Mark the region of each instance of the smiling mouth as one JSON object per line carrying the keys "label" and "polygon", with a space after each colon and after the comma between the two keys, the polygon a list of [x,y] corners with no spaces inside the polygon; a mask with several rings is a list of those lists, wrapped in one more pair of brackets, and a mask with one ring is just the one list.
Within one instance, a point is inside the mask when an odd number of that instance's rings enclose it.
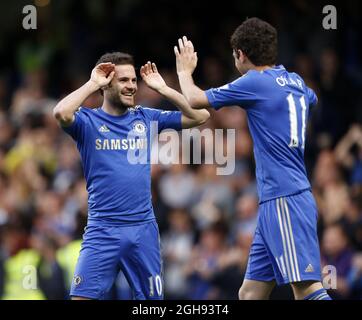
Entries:
{"label": "smiling mouth", "polygon": [[129,98],[133,97],[134,95],[134,93],[124,93],[126,94],[122,94],[122,96]]}

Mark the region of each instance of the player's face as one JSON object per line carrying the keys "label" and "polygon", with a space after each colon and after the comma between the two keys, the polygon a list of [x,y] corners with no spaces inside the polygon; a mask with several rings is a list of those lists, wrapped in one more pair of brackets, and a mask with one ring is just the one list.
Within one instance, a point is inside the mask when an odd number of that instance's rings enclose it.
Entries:
{"label": "player's face", "polygon": [[118,106],[122,108],[127,107],[133,107],[135,104],[135,95],[137,91],[137,79],[135,69],[132,65],[116,65],[115,70],[115,74],[112,81],[110,86],[107,90],[107,98],[114,106]]}

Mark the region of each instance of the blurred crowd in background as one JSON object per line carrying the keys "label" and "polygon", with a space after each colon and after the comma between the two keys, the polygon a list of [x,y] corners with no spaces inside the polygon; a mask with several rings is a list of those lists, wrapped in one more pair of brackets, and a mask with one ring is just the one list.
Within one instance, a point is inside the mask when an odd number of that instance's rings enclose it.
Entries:
{"label": "blurred crowd in background", "polygon": [[[108,51],[124,51],[133,54],[138,66],[149,60],[155,61],[169,86],[179,89],[174,63],[173,47],[179,37],[185,34],[193,41],[200,61],[195,76],[204,89],[219,86],[237,77],[229,44],[230,33],[247,17],[256,16],[266,19],[279,29],[279,63],[300,74],[319,97],[319,106],[311,111],[307,134],[305,162],[319,210],[318,229],[323,266],[334,266],[337,271],[337,289],[328,292],[335,299],[362,299],[362,123],[361,4],[355,0],[338,4],[338,30],[322,29],[322,1],[228,1],[216,6],[202,1],[190,4],[170,1],[50,1],[35,1],[38,7],[38,29],[26,31],[21,28],[21,8],[27,1],[8,4],[0,21],[0,299],[68,299],[68,292],[87,219],[87,194],[79,155],[74,142],[59,127],[52,115],[52,110],[58,100],[87,81],[93,66],[100,55]],[[229,107],[212,113],[211,119],[201,128],[236,128],[236,168],[233,175],[217,176],[215,165],[152,165],[152,186],[154,209],[160,228],[164,266],[165,299],[236,299],[245,272],[249,251],[257,221],[258,204],[252,143],[244,111],[237,107]],[[171,110],[176,108],[149,89],[140,79],[137,104]],[[132,297],[125,279],[121,273],[108,297],[115,299],[127,299]],[[293,299],[290,286],[282,286],[273,290],[272,299]],[[100,106],[103,98],[97,93],[87,99],[83,105],[90,107]],[[26,266],[35,266],[36,279],[35,288],[31,277],[32,268]],[[5,9],[6,1],[0,3],[0,9]]]}

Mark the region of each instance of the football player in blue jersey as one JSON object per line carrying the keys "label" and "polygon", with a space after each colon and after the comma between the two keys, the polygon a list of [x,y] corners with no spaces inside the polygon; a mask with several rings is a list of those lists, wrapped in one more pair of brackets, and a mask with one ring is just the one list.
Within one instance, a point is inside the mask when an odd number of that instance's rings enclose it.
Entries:
{"label": "football player in blue jersey", "polygon": [[204,91],[195,85],[192,76],[197,64],[197,55],[191,42],[184,36],[175,47],[177,71],[182,92],[191,106],[195,109],[209,107],[218,109],[224,106],[239,106],[246,110],[249,128],[254,144],[254,152],[259,200],[259,208],[258,223],[250,253],[245,278],[239,292],[239,299],[267,299],[275,285],[290,283],[296,299],[331,300],[322,285],[319,246],[317,234],[317,208],[306,173],[304,162],[305,134],[309,111],[317,102],[317,97],[298,74],[289,72],[281,65],[276,65],[277,57],[277,30],[272,26],[259,18],[250,18],[243,22],[234,32],[231,38],[231,44],[235,66],[242,76],[234,81],[218,88],[214,88]]}
{"label": "football player in blue jersey", "polygon": [[[178,130],[197,126],[202,124],[211,116],[207,110],[193,110],[182,94],[167,86],[157,69],[156,65],[150,62],[141,67],[141,77],[149,87],[155,90],[177,106],[180,111],[164,111],[135,105],[135,97],[137,90],[137,80],[133,57],[125,53],[116,52],[102,55],[91,74],[90,80],[81,87],[61,100],[54,109],[54,115],[65,132],[75,140],[80,153],[88,192],[88,221],[70,292],[72,299],[103,299],[114,282],[119,270],[123,272],[128,281],[136,299],[163,299],[162,267],[159,243],[159,233],[151,201],[150,146],[153,136],[167,128]],[[89,96],[99,90],[103,93],[103,105],[95,109],[80,107]],[[134,156],[141,153],[146,155],[146,161],[130,161],[130,154]],[[153,124],[158,131],[152,133]]]}

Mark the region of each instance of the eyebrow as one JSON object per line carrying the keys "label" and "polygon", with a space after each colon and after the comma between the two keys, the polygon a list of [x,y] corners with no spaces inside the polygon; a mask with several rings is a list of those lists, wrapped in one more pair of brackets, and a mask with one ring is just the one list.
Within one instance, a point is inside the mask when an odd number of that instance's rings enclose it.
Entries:
{"label": "eyebrow", "polygon": [[131,77],[133,78],[122,76],[124,77],[118,77],[118,80],[126,80],[130,79],[133,80],[137,80],[137,77]]}

